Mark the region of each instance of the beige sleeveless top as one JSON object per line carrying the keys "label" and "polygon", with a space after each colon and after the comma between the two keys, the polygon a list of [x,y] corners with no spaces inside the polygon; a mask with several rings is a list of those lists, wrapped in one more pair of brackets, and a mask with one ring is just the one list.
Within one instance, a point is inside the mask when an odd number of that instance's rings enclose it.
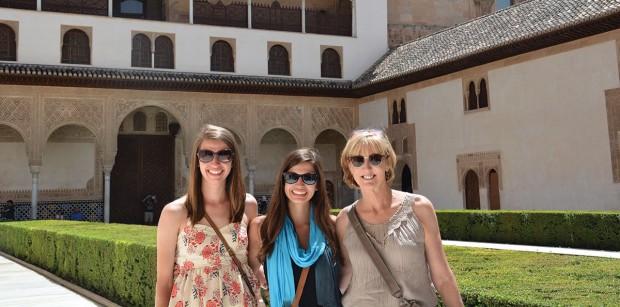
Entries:
{"label": "beige sleeveless top", "polygon": [[[436,306],[438,301],[430,276],[430,272],[426,260],[424,242],[424,229],[413,211],[412,204],[414,199],[412,194],[407,194],[399,210],[386,222],[382,224],[370,224],[360,219],[360,220],[391,272],[402,289],[404,298],[409,300],[414,299],[422,306]],[[399,300],[392,296],[386,283],[369,256],[350,223],[344,236],[344,244],[348,252],[352,267],[352,280],[342,299],[343,306],[399,306]],[[355,203],[343,210],[348,211],[355,207]]]}

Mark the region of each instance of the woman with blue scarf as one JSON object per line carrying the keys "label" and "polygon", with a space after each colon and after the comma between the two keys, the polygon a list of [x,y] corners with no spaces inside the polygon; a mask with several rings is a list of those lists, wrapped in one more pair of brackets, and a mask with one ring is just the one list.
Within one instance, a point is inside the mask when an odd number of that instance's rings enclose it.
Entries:
{"label": "woman with blue scarf", "polygon": [[[288,307],[292,305],[297,293],[300,307],[313,306],[340,307],[340,292],[338,286],[338,249],[335,231],[335,218],[329,214],[330,205],[327,196],[326,183],[318,153],[313,149],[302,148],[293,151],[285,157],[280,169],[266,216],[260,216],[253,220],[250,227],[250,237],[248,262],[258,277],[263,287],[268,285],[270,306],[275,307]],[[307,274],[304,283],[304,267]]]}

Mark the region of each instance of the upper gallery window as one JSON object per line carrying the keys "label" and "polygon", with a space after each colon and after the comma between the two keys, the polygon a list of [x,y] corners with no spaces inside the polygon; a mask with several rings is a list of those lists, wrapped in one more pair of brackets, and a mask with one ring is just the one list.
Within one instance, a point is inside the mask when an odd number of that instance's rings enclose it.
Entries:
{"label": "upper gallery window", "polygon": [[90,43],[88,35],[84,31],[77,29],[71,29],[64,34],[63,38],[62,53],[61,62],[71,64],[90,64]]}

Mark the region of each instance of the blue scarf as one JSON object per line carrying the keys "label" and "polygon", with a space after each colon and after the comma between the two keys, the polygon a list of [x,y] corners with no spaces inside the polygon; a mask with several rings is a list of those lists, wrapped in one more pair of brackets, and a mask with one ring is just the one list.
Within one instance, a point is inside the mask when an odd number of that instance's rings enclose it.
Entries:
{"label": "blue scarf", "polygon": [[294,278],[291,259],[300,267],[308,267],[315,263],[320,256],[324,253],[326,246],[326,238],[315,222],[314,213],[311,205],[310,212],[310,224],[309,247],[307,251],[299,247],[296,233],[293,224],[287,215],[282,229],[276,239],[273,252],[267,257],[266,261],[268,270],[267,275],[269,283],[270,306],[277,307],[290,307],[294,298],[296,287],[294,283]]}

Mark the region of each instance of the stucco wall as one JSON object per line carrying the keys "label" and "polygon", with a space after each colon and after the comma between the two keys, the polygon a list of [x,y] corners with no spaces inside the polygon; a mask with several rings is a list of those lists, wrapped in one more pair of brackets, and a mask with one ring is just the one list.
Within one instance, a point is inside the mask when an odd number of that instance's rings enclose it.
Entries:
{"label": "stucco wall", "polygon": [[91,66],[115,68],[131,68],[132,31],[166,34],[172,38],[175,48],[175,71],[194,72],[210,72],[210,37],[231,38],[235,40],[235,73],[242,75],[268,75],[268,43],[275,42],[290,44],[291,77],[320,78],[321,56],[321,45],[342,48],[341,58],[343,79],[355,79],[387,50],[387,12],[385,0],[381,1],[362,1],[357,4],[357,37],[351,37],[298,33],[213,26],[107,17],[8,9],[3,9],[0,21],[17,21],[19,27],[15,30],[18,43],[17,52],[18,62],[24,63],[60,65],[62,41],[62,26],[76,27],[92,34],[91,39]]}
{"label": "stucco wall", "polygon": [[[463,191],[459,189],[459,180],[463,180],[457,173],[456,156],[462,154],[499,151],[501,158],[501,179],[500,201],[502,209],[573,209],[620,210],[620,186],[613,183],[610,154],[605,97],[605,90],[619,87],[617,46],[615,39],[590,43],[586,41],[530,54],[457,73],[440,80],[432,80],[420,85],[410,86],[406,94],[408,122],[415,123],[419,193],[428,196],[437,208],[464,208]],[[487,77],[490,109],[465,113],[463,105],[463,79],[477,74]],[[387,124],[387,101],[374,96],[360,105],[360,125],[380,126]],[[487,207],[487,188],[480,187],[482,209]]]}

